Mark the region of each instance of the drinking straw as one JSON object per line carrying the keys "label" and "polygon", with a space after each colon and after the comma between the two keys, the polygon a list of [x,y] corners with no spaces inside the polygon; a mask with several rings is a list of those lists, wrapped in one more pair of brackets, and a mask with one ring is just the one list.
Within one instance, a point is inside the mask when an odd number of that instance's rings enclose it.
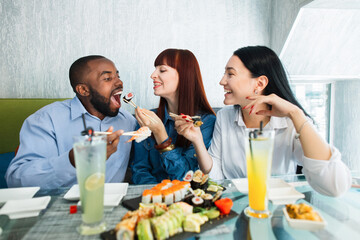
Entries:
{"label": "drinking straw", "polygon": [[88,135],[89,137],[89,141],[92,142],[92,137],[94,133],[93,128],[89,127],[87,128],[86,126],[85,115],[83,112],[82,116],[84,129],[81,133],[82,136]]}

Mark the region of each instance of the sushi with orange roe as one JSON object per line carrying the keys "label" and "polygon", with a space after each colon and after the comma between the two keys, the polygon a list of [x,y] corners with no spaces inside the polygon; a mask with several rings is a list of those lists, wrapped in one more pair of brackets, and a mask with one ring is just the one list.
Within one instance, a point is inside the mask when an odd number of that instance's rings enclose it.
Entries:
{"label": "sushi with orange roe", "polygon": [[174,185],[178,185],[181,181],[176,179],[172,181],[173,186]]}
{"label": "sushi with orange roe", "polygon": [[155,203],[161,203],[162,201],[162,195],[160,190],[156,190],[154,189],[152,193],[152,202]]}
{"label": "sushi with orange roe", "polygon": [[142,196],[142,200],[141,202],[145,204],[147,204],[151,203],[152,196],[153,190],[149,189],[145,189],[147,190],[144,190]]}
{"label": "sushi with orange roe", "polygon": [[162,190],[163,202],[167,205],[173,204],[174,202],[174,196],[172,188],[167,189],[163,190]]}
{"label": "sushi with orange roe", "polygon": [[163,190],[168,188],[168,184],[166,183],[160,183],[158,184],[151,189],[159,190]]}
{"label": "sushi with orange roe", "polygon": [[181,191],[183,187],[178,185],[174,186],[172,188],[174,191],[174,202],[178,202],[182,200],[182,193]]}
{"label": "sushi with orange roe", "polygon": [[161,183],[166,183],[166,184],[168,188],[172,186],[173,185],[171,180],[169,179],[164,179],[164,181],[163,179]]}

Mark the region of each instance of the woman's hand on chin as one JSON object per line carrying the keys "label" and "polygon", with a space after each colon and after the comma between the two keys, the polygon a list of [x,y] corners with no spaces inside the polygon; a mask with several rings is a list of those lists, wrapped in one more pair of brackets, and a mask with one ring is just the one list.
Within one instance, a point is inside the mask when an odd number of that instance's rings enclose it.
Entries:
{"label": "woman's hand on chin", "polygon": [[[247,97],[248,100],[252,101],[244,107],[242,108],[245,109],[250,109],[249,114],[255,114],[267,116],[286,117],[291,117],[293,112],[301,111],[297,106],[281,98],[275,94],[269,94],[271,95],[263,96],[265,95],[251,96]],[[264,104],[272,105],[271,110],[267,109],[263,109]]]}

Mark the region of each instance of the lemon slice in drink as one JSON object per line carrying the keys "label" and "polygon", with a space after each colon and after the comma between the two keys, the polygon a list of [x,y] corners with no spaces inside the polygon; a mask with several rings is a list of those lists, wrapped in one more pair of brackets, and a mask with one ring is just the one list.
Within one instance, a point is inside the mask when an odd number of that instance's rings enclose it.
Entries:
{"label": "lemon slice in drink", "polygon": [[105,177],[103,173],[94,173],[86,179],[85,184],[85,189],[89,191],[92,191],[97,189],[103,186],[104,185]]}

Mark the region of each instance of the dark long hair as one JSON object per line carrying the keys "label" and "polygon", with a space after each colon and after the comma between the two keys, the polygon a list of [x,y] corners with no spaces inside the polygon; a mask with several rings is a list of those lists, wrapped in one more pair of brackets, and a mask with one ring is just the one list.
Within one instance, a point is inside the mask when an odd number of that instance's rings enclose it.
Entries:
{"label": "dark long hair", "polygon": [[[199,65],[197,59],[191,51],[179,49],[166,49],[158,55],[154,62],[154,66],[165,65],[169,66],[177,70],[179,76],[178,95],[178,114],[182,113],[188,115],[192,116],[206,113],[211,114],[215,114],[207,100],[203,84]],[[160,119],[164,120],[165,112],[165,107],[167,103],[165,99],[161,97],[157,113]],[[190,145],[190,141],[180,135],[179,135],[175,144],[176,146],[187,147]]]}
{"label": "dark long hair", "polygon": [[269,95],[273,93],[297,106],[304,112],[306,116],[310,117],[310,116],[296,99],[290,87],[285,70],[280,60],[274,51],[267,47],[263,46],[250,46],[241,48],[232,53],[239,58],[247,69],[249,70],[254,78],[264,75],[268,78],[268,84],[264,90],[264,95]]}

